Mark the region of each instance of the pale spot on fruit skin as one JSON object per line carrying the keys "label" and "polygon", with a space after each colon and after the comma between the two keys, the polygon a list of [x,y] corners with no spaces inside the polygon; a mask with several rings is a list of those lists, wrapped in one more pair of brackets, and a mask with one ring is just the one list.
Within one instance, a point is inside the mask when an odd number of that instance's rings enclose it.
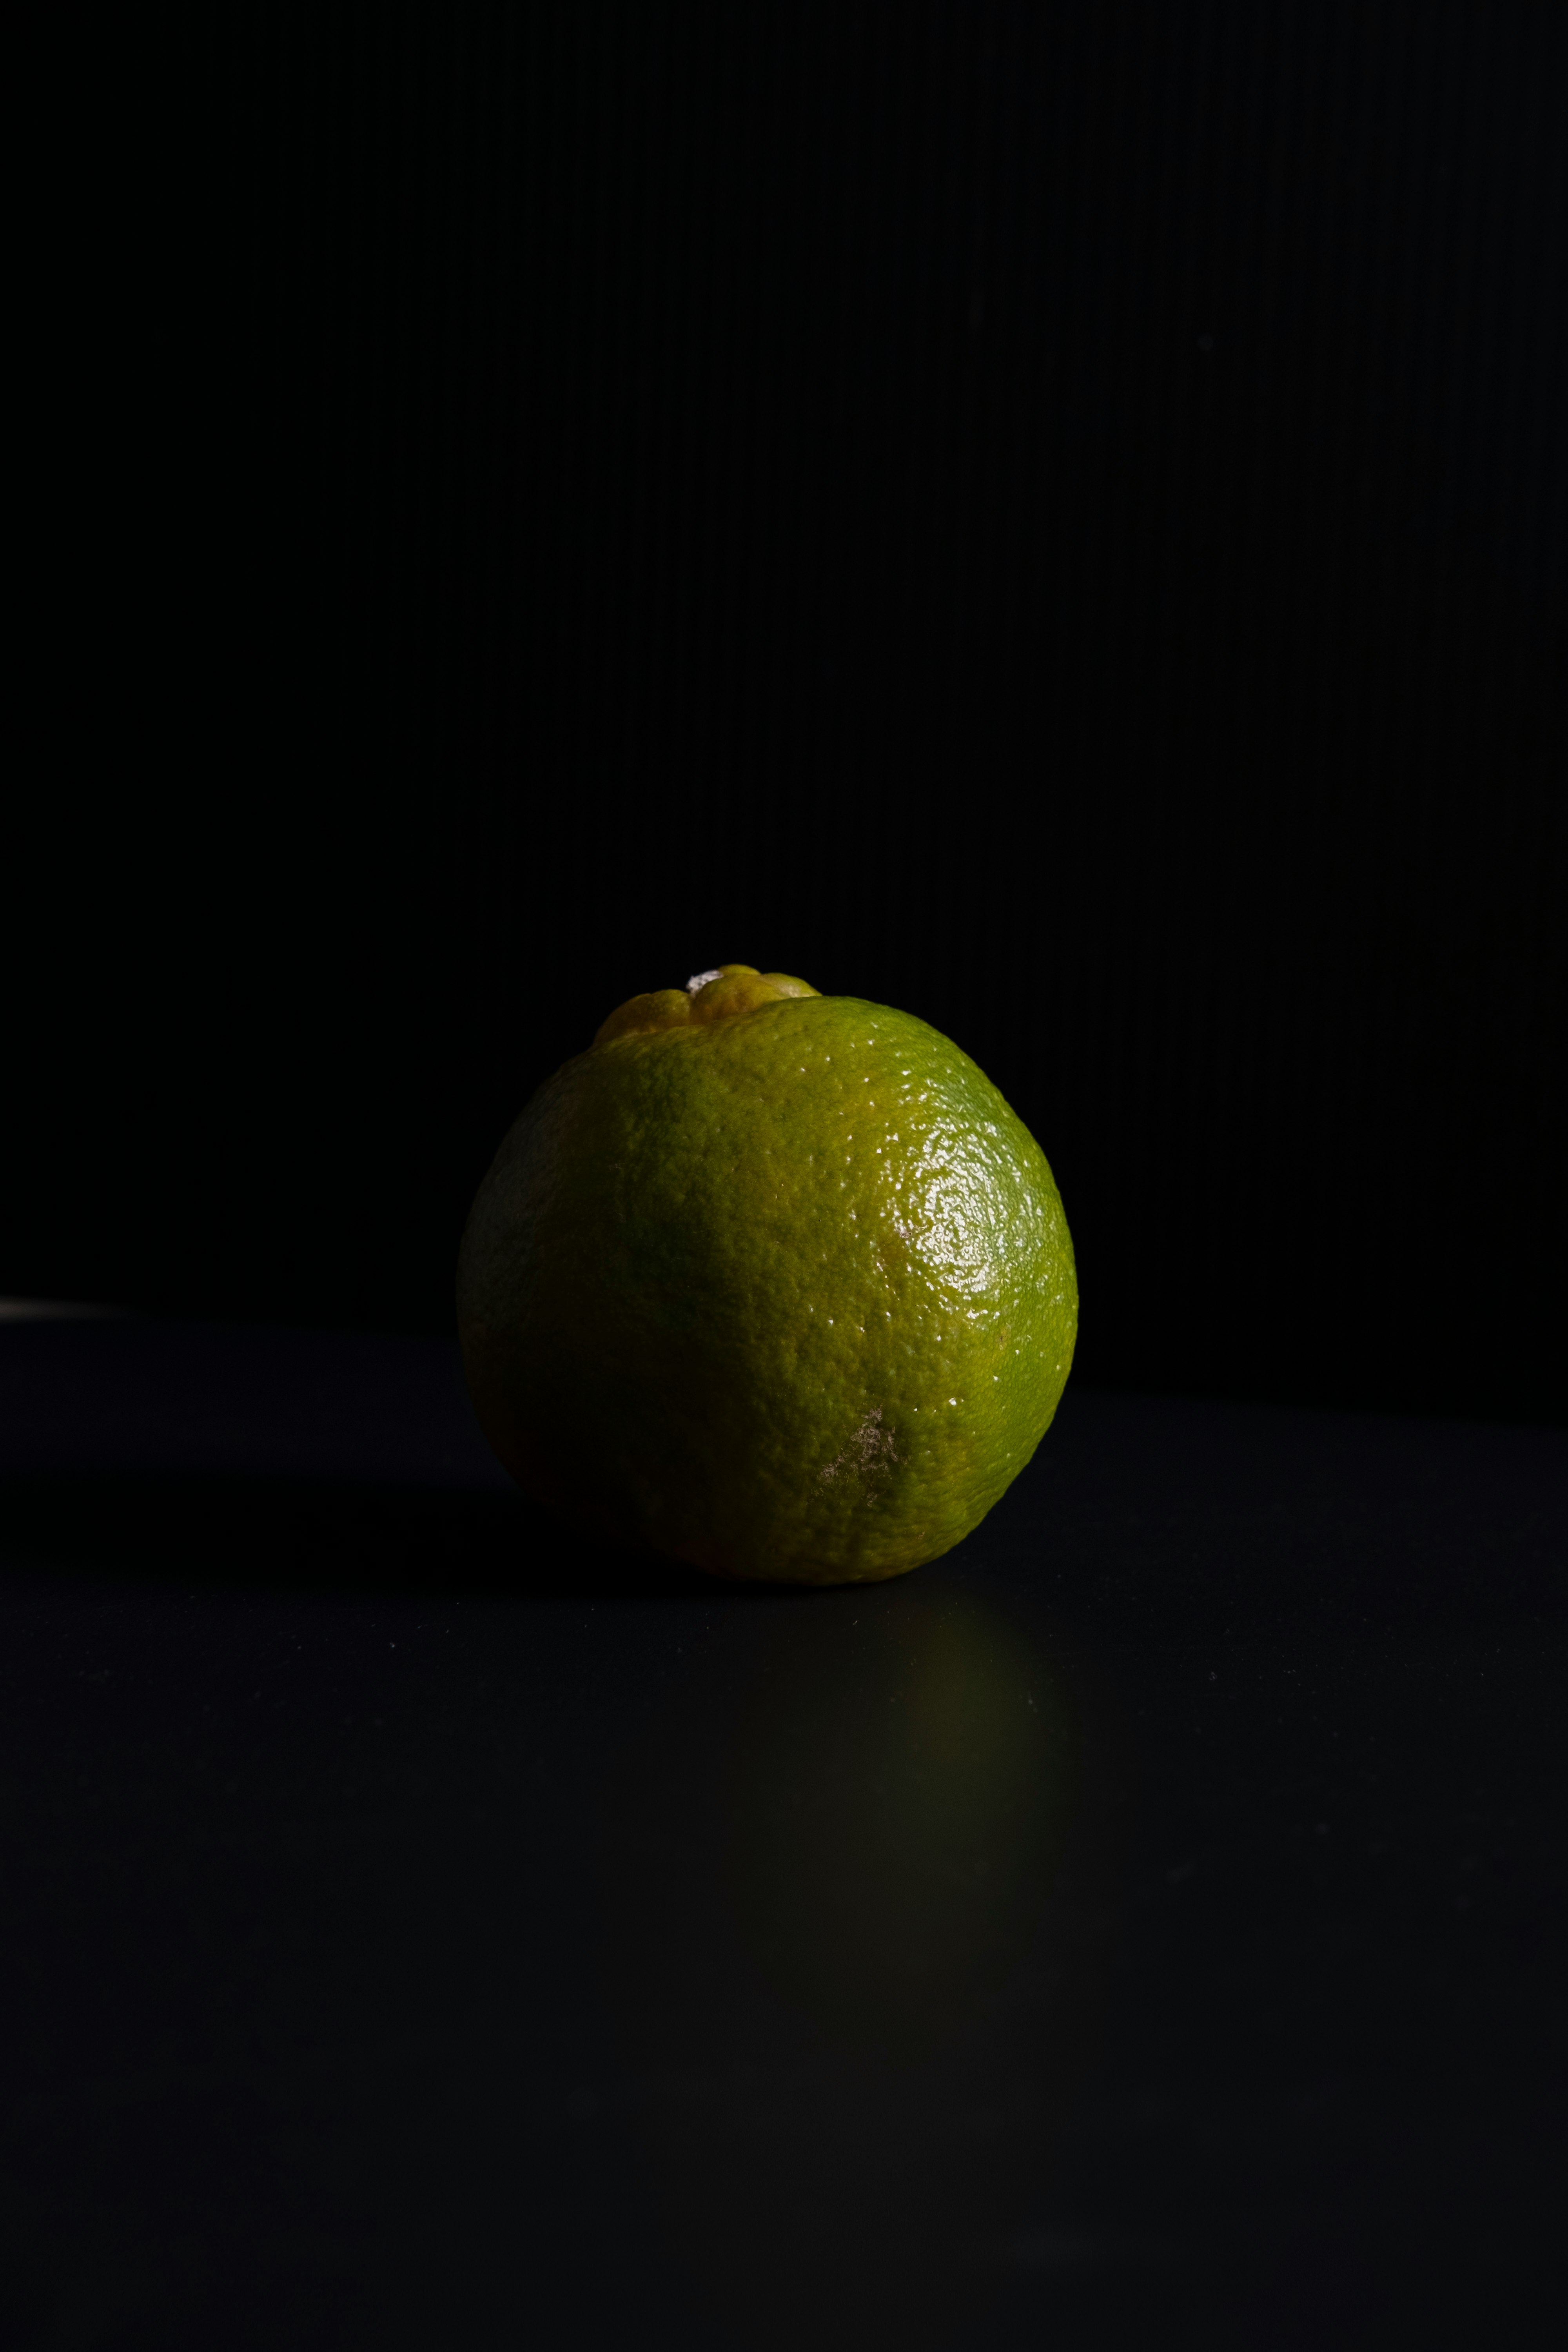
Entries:
{"label": "pale spot on fruit skin", "polygon": [[882,1408],[872,1408],[837,1456],[819,1473],[820,1480],[831,1485],[846,1474],[858,1476],[868,1491],[873,1493],[885,1476],[889,1466],[900,1461],[891,1430],[884,1427]]}

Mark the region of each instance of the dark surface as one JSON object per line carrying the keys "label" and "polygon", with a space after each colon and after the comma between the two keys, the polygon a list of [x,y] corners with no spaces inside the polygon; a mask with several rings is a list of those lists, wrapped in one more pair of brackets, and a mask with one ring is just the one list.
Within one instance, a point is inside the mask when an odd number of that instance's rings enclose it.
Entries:
{"label": "dark surface", "polygon": [[539,1527],[487,1460],[446,1346],[129,1323],[3,1328],[4,2230],[5,2347],[680,2346],[715,2347],[1536,2343],[1554,2332],[1568,2056],[1562,1867],[1564,1442],[1547,1433],[1107,1397],[1072,1389],[1035,1465],[960,1553],[891,1587],[803,1596],[737,1592],[672,1574],[648,1586]]}

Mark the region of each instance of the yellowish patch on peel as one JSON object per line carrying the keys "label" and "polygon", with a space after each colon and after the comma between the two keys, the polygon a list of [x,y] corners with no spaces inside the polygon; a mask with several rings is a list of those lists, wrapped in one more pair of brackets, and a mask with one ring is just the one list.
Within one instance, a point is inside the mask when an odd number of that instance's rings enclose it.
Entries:
{"label": "yellowish patch on peel", "polygon": [[636,996],[613,1012],[601,1025],[593,1042],[599,1046],[621,1036],[650,1033],[733,1018],[772,1003],[818,995],[818,992],[793,976],[778,972],[762,973],[750,965],[728,964],[694,976],[684,990],[668,989]]}

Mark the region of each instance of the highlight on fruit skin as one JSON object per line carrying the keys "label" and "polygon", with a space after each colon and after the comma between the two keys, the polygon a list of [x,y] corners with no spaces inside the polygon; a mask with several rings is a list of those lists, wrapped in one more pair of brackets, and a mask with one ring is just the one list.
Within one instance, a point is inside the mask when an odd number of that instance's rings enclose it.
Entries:
{"label": "highlight on fruit skin", "polygon": [[1025,1465],[1052,1418],[1070,1366],[1077,1325],[1077,1276],[1066,1219],[1045,1154],[994,1086],[959,1047],[915,1017],[853,997],[826,997],[791,975],[729,963],[626,1001],[523,1108],[479,1187],[458,1254],[458,1318],[467,1379],[481,1427],[518,1484],[584,1534],[731,1577],[830,1584],[897,1576],[961,1542]]}

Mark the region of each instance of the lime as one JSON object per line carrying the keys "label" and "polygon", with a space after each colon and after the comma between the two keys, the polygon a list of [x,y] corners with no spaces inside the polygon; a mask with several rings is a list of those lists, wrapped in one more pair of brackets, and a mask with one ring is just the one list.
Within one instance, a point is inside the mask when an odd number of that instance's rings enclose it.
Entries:
{"label": "lime", "polygon": [[826,997],[789,976],[729,964],[624,1004],[524,1108],[479,1187],[458,1256],[458,1314],[467,1378],[481,1427],[515,1480],[574,1528],[730,1577],[831,1583],[892,1577],[947,1551],[974,1528],[1029,1459],[1052,1418],[1068,1376],[1078,1323],[1074,1255],[1058,1189],[1041,1149],[975,1063],[919,1018],[852,997]]}

